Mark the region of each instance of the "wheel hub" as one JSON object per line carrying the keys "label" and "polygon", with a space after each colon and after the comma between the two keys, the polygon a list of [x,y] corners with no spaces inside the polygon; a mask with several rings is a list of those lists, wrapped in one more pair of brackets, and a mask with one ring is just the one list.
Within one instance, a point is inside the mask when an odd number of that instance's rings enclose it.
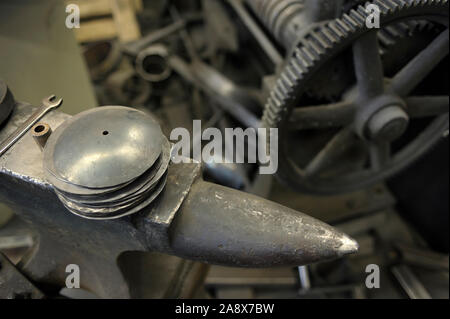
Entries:
{"label": "wheel hub", "polygon": [[409,118],[405,111],[399,106],[395,105],[386,107],[374,115],[372,117],[368,123],[367,127],[369,136],[373,140],[379,142],[390,142],[400,137],[406,130],[409,122]]}
{"label": "wheel hub", "polygon": [[[409,117],[405,111],[405,103],[399,98],[394,96],[382,95],[368,103],[368,107],[360,107],[361,111],[357,116],[356,121],[356,129],[361,138],[376,142],[391,142],[403,135],[407,128],[409,123]],[[359,103],[363,105],[367,103]]]}

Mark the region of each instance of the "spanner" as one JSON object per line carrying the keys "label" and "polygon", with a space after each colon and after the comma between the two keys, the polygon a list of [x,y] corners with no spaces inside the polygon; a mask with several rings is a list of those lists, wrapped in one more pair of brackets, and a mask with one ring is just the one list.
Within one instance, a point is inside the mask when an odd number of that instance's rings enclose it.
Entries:
{"label": "spanner", "polygon": [[13,145],[25,134],[26,134],[29,129],[46,114],[50,111],[58,107],[62,104],[63,100],[62,98],[57,100],[55,95],[50,96],[42,100],[42,106],[37,110],[21,125],[4,141],[0,145],[0,157]]}

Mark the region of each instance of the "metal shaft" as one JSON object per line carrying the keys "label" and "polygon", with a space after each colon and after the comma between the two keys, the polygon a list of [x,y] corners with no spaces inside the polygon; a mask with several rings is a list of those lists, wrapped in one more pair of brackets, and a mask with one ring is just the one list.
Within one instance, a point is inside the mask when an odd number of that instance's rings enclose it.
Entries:
{"label": "metal shaft", "polygon": [[190,82],[195,86],[201,89],[220,105],[223,109],[247,127],[251,127],[256,128],[260,127],[260,121],[249,109],[257,109],[260,103],[256,100],[244,90],[236,85],[232,81],[216,70],[200,60],[195,61],[189,64],[182,59],[176,56],[169,57],[169,63],[172,68],[185,79]]}
{"label": "metal shaft", "polygon": [[245,0],[248,4],[270,32],[285,48],[289,48],[293,43],[297,36],[299,28],[304,25],[304,19],[301,14],[304,8],[304,0]]}
{"label": "metal shaft", "polygon": [[296,42],[301,32],[314,22],[335,18],[341,7],[343,0],[253,0],[245,0],[249,6],[278,42],[283,45],[285,49],[289,50]]}
{"label": "metal shaft", "polygon": [[255,38],[267,55],[275,65],[279,65],[283,63],[283,58],[277,49],[269,39],[245,8],[243,4],[243,0],[228,0],[229,3],[233,8],[246,26]]}

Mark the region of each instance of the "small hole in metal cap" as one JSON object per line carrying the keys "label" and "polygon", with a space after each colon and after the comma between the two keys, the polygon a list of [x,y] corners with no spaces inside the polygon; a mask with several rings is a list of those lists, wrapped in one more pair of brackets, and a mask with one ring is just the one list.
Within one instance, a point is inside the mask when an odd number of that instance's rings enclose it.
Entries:
{"label": "small hole in metal cap", "polygon": [[110,133],[107,131],[103,131],[103,133],[102,134],[106,136],[107,135]]}

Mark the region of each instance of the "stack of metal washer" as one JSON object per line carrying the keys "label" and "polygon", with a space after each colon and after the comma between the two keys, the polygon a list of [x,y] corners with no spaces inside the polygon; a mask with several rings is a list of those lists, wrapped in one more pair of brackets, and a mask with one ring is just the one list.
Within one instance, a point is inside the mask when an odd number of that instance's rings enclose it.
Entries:
{"label": "stack of metal washer", "polygon": [[53,185],[57,195],[69,211],[83,217],[93,219],[108,219],[117,218],[138,212],[149,205],[160,193],[165,185],[168,166],[170,160],[171,144],[164,136],[157,121],[144,112],[130,108],[118,106],[109,106],[88,110],[71,118],[58,127],[48,140],[44,150],[44,169],[47,181]]}

